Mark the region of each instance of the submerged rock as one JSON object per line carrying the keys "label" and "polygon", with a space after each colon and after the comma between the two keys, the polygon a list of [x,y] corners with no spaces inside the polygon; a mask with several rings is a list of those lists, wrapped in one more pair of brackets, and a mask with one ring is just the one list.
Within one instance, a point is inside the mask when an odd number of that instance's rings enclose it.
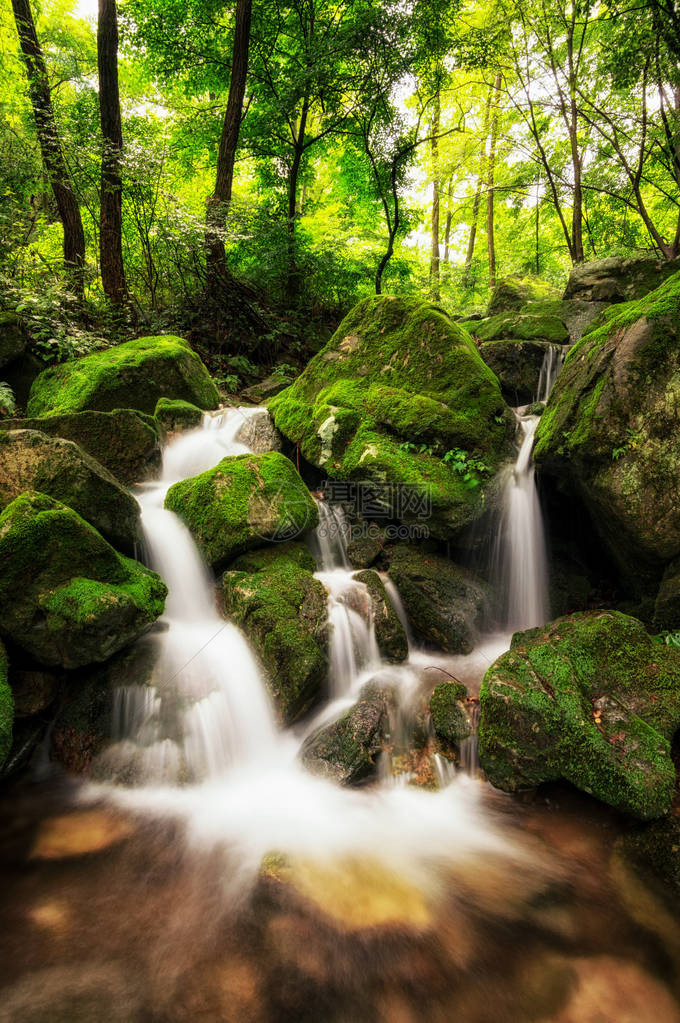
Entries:
{"label": "submerged rock", "polygon": [[165,507],[176,513],[187,525],[207,562],[215,568],[223,568],[236,556],[265,542],[293,540],[318,524],[318,510],[307,488],[290,460],[275,451],[261,455],[249,454],[223,459],[215,468],[172,485],[166,497]]}
{"label": "submerged rock", "polygon": [[470,653],[488,608],[490,592],[487,584],[440,555],[425,553],[413,546],[397,545],[392,552],[392,559],[388,573],[398,590],[411,626],[420,640],[438,649],[453,653]]}
{"label": "submerged rock", "polygon": [[192,429],[200,426],[203,418],[203,410],[191,402],[177,399],[161,397],[156,404],[154,412],[154,418],[162,430],[166,432],[172,432]]}
{"label": "submerged rock", "polygon": [[511,650],[499,658],[485,674],[480,695],[479,755],[482,766],[492,784],[508,792],[563,779],[617,809],[646,820],[661,816],[669,810],[676,778],[669,744],[680,723],[680,653],[653,641],[639,621],[614,611],[581,612],[513,637]]}
{"label": "submerged rock", "polygon": [[562,487],[572,489],[589,508],[594,525],[633,594],[657,587],[665,564],[680,555],[680,519],[677,496],[680,485],[680,412],[678,402],[680,387],[680,272],[642,300],[610,308],[570,351],[537,428],[534,457],[541,470],[554,476]]}
{"label": "submerged rock", "polygon": [[680,260],[669,261],[652,256],[645,257],[608,257],[576,265],[572,268],[564,294],[564,299],[578,299],[590,301],[618,302],[635,300],[643,297],[657,288],[669,277],[680,271]]}
{"label": "submerged rock", "polygon": [[9,667],[7,654],[4,646],[0,640],[0,769],[4,763],[10,750],[12,742],[12,729],[14,718],[14,702],[12,692],[8,680],[8,673]]}
{"label": "submerged rock", "polygon": [[167,589],[159,576],[135,562],[120,555],[86,522],[71,509],[43,494],[28,492],[15,499],[0,515],[0,562],[4,566],[0,581],[0,633],[44,665],[74,668],[105,660],[144,633],[162,613]]}
{"label": "submerged rock", "polygon": [[167,335],[141,338],[46,369],[35,381],[31,389],[27,412],[30,417],[77,412],[85,410],[110,411],[117,409],[135,409],[153,415],[158,400],[163,397],[188,401],[203,409],[216,408],[219,402],[218,391],[201,359],[182,338]]}
{"label": "submerged rock", "polygon": [[129,484],[147,479],[159,469],[161,464],[160,437],[157,425],[153,417],[131,409],[117,409],[110,412],[99,412],[87,411],[78,413],[11,420],[4,423],[2,428],[7,430],[26,429],[72,441],[103,466],[122,483]]}
{"label": "submerged rock", "polygon": [[227,613],[245,632],[266,671],[268,687],[283,723],[289,725],[304,713],[318,698],[327,681],[328,611],[327,593],[320,581],[314,578],[315,562],[308,549],[302,543],[286,543],[267,549],[258,549],[237,559],[223,577],[224,603]]}
{"label": "submerged rock", "polygon": [[405,660],[408,656],[408,640],[404,629],[382,581],[377,572],[370,570],[355,573],[354,579],[365,585],[369,592],[371,600],[373,620],[377,644],[383,659],[392,662],[399,662]]}
{"label": "submerged rock", "polygon": [[473,729],[465,702],[467,695],[466,687],[462,683],[456,682],[443,682],[436,686],[430,698],[429,707],[433,727],[436,734],[450,743],[457,744],[471,736]]}
{"label": "submerged rock", "polygon": [[5,507],[23,492],[31,490],[47,494],[71,508],[88,521],[114,545],[125,552],[132,554],[138,537],[139,507],[134,499],[103,466],[71,441],[49,436],[32,430],[16,430],[10,432],[0,431],[0,509]]}
{"label": "submerged rock", "polygon": [[480,357],[467,331],[452,321],[442,309],[417,298],[374,297],[358,303],[322,351],[314,357],[300,377],[269,403],[277,428],[301,450],[305,459],[325,471],[331,479],[362,481],[372,485],[384,515],[406,522],[422,524],[432,535],[448,538],[482,513],[486,486],[507,451],[512,429],[511,416],[503,400],[496,378]]}
{"label": "submerged rock", "polygon": [[313,773],[342,785],[356,785],[375,777],[378,770],[378,758],[385,748],[388,741],[390,730],[390,710],[393,700],[391,692],[371,682],[362,688],[359,701],[336,721],[319,729],[308,737],[303,744],[299,756],[304,766]]}

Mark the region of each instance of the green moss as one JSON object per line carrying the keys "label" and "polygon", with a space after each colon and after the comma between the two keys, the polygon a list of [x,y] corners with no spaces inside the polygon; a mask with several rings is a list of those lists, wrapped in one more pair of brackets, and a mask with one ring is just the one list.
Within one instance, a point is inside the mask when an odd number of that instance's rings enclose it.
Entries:
{"label": "green moss", "polygon": [[377,775],[378,759],[388,741],[390,726],[389,720],[392,698],[389,693],[375,685],[370,683],[362,689],[359,701],[336,721],[311,734],[305,741],[300,752],[300,758],[305,767],[314,773],[340,784],[356,786]]}
{"label": "green moss", "polygon": [[432,724],[437,735],[451,743],[456,744],[469,737],[472,733],[469,718],[465,710],[463,702],[467,696],[467,691],[463,683],[451,682],[445,682],[437,685],[431,696],[429,706]]}
{"label": "green moss", "polygon": [[177,398],[191,402],[204,409],[214,408],[220,403],[217,389],[200,359],[183,339],[168,335],[142,338],[53,367],[41,373],[32,386],[28,406],[28,416],[37,416],[69,413],[86,410],[107,411],[129,407],[152,415],[160,397]]}
{"label": "green moss", "polygon": [[482,684],[479,738],[480,763],[495,786],[510,791],[534,786],[544,781],[566,780],[616,808],[649,820],[669,810],[675,778],[669,743],[680,723],[680,653],[653,643],[641,623],[617,612],[586,612],[560,619],[549,625],[514,637],[512,648],[489,669]]}
{"label": "green moss", "polygon": [[327,680],[327,594],[323,586],[313,575],[316,563],[303,544],[285,543],[269,549],[258,549],[238,558],[223,578],[225,609],[233,620],[242,628],[257,651],[266,670],[268,687],[284,724],[290,724],[303,714],[318,697]]}
{"label": "green moss", "polygon": [[539,278],[531,277],[510,276],[499,281],[494,288],[488,305],[488,316],[518,310],[521,306],[530,301],[542,303],[558,297],[557,289],[550,283]]}
{"label": "green moss", "polygon": [[203,411],[191,402],[163,397],[158,400],[154,412],[154,418],[161,428],[166,431],[175,431],[196,428],[202,423]]}
{"label": "green moss", "polygon": [[15,500],[0,514],[0,559],[5,567],[0,580],[0,632],[44,664],[71,668],[104,660],[143,633],[162,613],[167,589],[155,573],[120,555],[89,525],[70,509],[44,495],[28,492]]}
{"label": "green moss", "polygon": [[11,746],[14,715],[14,702],[12,692],[8,680],[8,662],[6,650],[0,641],[0,768],[5,761]]}
{"label": "green moss", "polygon": [[184,480],[171,487],[166,497],[165,506],[181,517],[191,531],[206,561],[214,567],[222,567],[239,554],[268,541],[278,542],[296,538],[318,524],[318,511],[316,505],[292,463],[279,452],[269,452],[261,455],[248,454],[223,459],[216,467],[195,477]]}
{"label": "green moss", "polygon": [[569,333],[562,319],[556,316],[513,313],[505,313],[471,324],[471,331],[475,337],[484,342],[512,339],[517,340],[538,340],[556,344],[566,344],[569,340]]}

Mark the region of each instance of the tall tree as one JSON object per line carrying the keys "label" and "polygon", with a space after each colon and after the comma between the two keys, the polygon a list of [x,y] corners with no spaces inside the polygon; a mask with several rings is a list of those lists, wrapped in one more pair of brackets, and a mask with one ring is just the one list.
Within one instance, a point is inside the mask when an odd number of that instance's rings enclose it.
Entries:
{"label": "tall tree", "polygon": [[441,113],[441,97],[438,89],[434,101],[434,113],[432,123],[432,155],[433,173],[432,196],[431,239],[430,286],[432,296],[435,301],[439,301],[440,297],[440,178],[439,151],[439,140]]}
{"label": "tall tree", "polygon": [[63,228],[63,242],[64,264],[71,278],[76,295],[81,298],[84,292],[85,240],[80,211],[65,158],[52,104],[50,84],[43,54],[37,34],[29,0],[12,0],[13,12],[29,86],[29,91],[38,138],[45,170],[51,186]]}
{"label": "tall tree", "polygon": [[489,286],[494,287],[496,283],[495,211],[495,172],[496,150],[498,135],[499,101],[502,82],[501,74],[497,73],[494,85],[491,116],[491,131],[489,144],[487,190],[487,237],[489,268]]}
{"label": "tall tree", "polygon": [[487,183],[487,147],[491,107],[494,91],[494,85],[489,85],[484,111],[482,130],[480,138],[480,145],[479,168],[472,209],[470,230],[466,255],[463,278],[464,284],[468,285],[473,261],[482,192]]}
{"label": "tall tree", "polygon": [[116,0],[99,0],[98,11],[97,52],[98,59],[100,116],[103,141],[101,169],[100,226],[100,263],[103,288],[110,301],[118,306],[124,304],[128,297],[122,250],[122,188],[121,167],[123,143],[118,74],[118,22]]}

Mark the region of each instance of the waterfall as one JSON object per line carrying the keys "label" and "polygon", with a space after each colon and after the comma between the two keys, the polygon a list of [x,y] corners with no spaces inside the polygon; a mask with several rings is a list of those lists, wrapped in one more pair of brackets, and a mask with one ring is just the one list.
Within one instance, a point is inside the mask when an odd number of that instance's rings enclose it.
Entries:
{"label": "waterfall", "polygon": [[548,399],[555,381],[562,367],[565,356],[565,346],[557,345],[551,345],[547,350],[544,356],[540,370],[537,391],[534,401],[546,403]]}

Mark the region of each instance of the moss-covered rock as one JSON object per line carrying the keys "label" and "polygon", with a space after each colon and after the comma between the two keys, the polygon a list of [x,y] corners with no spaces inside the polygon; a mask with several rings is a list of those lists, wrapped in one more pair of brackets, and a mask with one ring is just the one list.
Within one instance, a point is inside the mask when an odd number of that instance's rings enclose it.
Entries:
{"label": "moss-covered rock", "polygon": [[[342,323],[333,337],[294,383],[268,403],[279,430],[299,447],[303,457],[333,478],[371,482],[384,502],[386,514],[405,522],[424,521],[433,535],[448,538],[482,512],[485,485],[506,453],[512,430],[511,417],[501,395],[497,380],[480,357],[467,331],[431,303],[411,298],[375,297],[360,302]],[[467,481],[460,462],[446,457],[448,452],[459,449],[475,464]]]}
{"label": "moss-covered rock", "polygon": [[405,660],[408,656],[408,639],[383,583],[377,572],[370,570],[355,573],[354,578],[366,586],[370,594],[376,640],[383,659],[392,662],[399,662]]}
{"label": "moss-covered rock", "polygon": [[610,307],[569,353],[537,429],[534,456],[537,464],[579,495],[591,512],[593,523],[634,593],[658,583],[665,563],[680,555],[680,519],[677,498],[680,483],[680,272],[642,300]]}
{"label": "moss-covered rock", "polygon": [[420,549],[407,545],[397,545],[392,552],[392,558],[388,574],[396,585],[410,623],[416,635],[421,641],[438,649],[453,653],[469,653],[472,649],[488,608],[490,594],[488,585],[443,557],[435,554],[424,553]]}
{"label": "moss-covered rock", "polygon": [[607,307],[609,303],[588,301],[577,299],[552,299],[548,300],[528,302],[519,309],[520,313],[538,316],[547,316],[556,317],[562,321],[568,330],[570,343],[576,343],[590,325]]}
{"label": "moss-covered rock", "polygon": [[386,531],[374,523],[364,523],[351,524],[349,531],[346,547],[348,560],[351,566],[356,569],[370,568],[384,550],[386,539]]}
{"label": "moss-covered rock", "polygon": [[625,833],[617,842],[617,850],[645,881],[652,881],[659,890],[665,900],[672,891],[676,898],[680,898],[680,822],[673,816],[642,827],[637,827]]}
{"label": "moss-covered rock", "polygon": [[532,402],[537,395],[542,365],[546,356],[554,346],[550,343],[542,341],[503,340],[486,342],[481,345],[479,350],[482,357],[496,375],[499,381],[503,395],[510,404],[516,406]]}
{"label": "moss-covered rock", "polygon": [[328,637],[327,594],[322,584],[314,578],[315,562],[308,549],[302,543],[285,543],[271,548],[255,550],[238,558],[223,576],[224,605],[228,614],[245,632],[265,668],[267,685],[283,723],[289,725],[305,712],[319,697],[327,681],[328,669],[327,655]]}
{"label": "moss-covered rock", "polygon": [[158,400],[162,397],[186,400],[203,409],[213,409],[220,403],[217,389],[201,360],[183,339],[168,335],[141,338],[47,369],[35,380],[31,389],[27,412],[30,417],[77,412],[85,410],[108,411],[124,408],[136,409],[153,416]]}
{"label": "moss-covered rock", "polygon": [[339,784],[351,786],[363,783],[375,777],[378,770],[378,759],[389,741],[390,729],[390,711],[393,701],[391,692],[373,683],[368,683],[361,692],[359,701],[336,721],[313,732],[303,743],[299,756],[304,766],[313,773]]}
{"label": "moss-covered rock", "polygon": [[12,742],[12,729],[14,718],[14,702],[12,692],[8,680],[8,673],[9,667],[7,655],[4,645],[0,641],[0,766],[1,768],[9,752]]}
{"label": "moss-covered rock", "polygon": [[32,430],[18,430],[9,432],[0,431],[0,509],[5,507],[24,491],[32,490],[47,494],[76,511],[99,530],[112,544],[127,553],[133,553],[138,534],[139,506],[134,499],[107,470],[71,441],[49,436]]}
{"label": "moss-covered rock", "polygon": [[72,441],[103,466],[122,483],[129,484],[145,480],[159,470],[161,462],[160,435],[154,417],[130,409],[117,409],[110,412],[87,412],[10,420],[2,424],[6,430],[22,429],[33,430]]}
{"label": "moss-covered rock", "polygon": [[610,303],[635,300],[643,297],[660,286],[666,279],[680,271],[680,260],[669,261],[650,256],[644,257],[608,257],[577,265],[572,268],[564,294],[564,299],[579,299],[589,301],[602,301]]}
{"label": "moss-covered rock", "polygon": [[279,393],[291,383],[291,378],[273,374],[268,377],[245,389],[241,393],[241,398],[249,402],[256,404],[266,401]]}
{"label": "moss-covered rock", "polygon": [[45,495],[28,492],[15,499],[0,515],[0,562],[3,566],[0,582],[0,633],[44,665],[74,668],[105,660],[144,633],[162,613],[167,590],[159,576],[140,565],[118,554],[95,529],[69,508]]}
{"label": "moss-covered rock", "polygon": [[171,487],[166,497],[165,506],[177,514],[191,531],[206,561],[215,568],[223,568],[236,556],[265,542],[293,540],[318,524],[318,509],[292,462],[279,453],[271,452],[261,455],[250,454],[225,458],[214,468],[195,477],[184,480]]}
{"label": "moss-covered rock", "polygon": [[498,281],[492,291],[487,311],[489,317],[502,313],[517,311],[525,304],[530,301],[539,302],[558,298],[558,293],[553,285],[538,278],[511,276]]}
{"label": "moss-covered rock", "polygon": [[154,418],[163,432],[172,432],[192,429],[200,426],[204,412],[191,402],[163,397],[158,400],[154,412]]}
{"label": "moss-covered rock", "polygon": [[471,334],[481,342],[487,342],[505,340],[543,341],[548,343],[561,345],[569,343],[569,333],[562,319],[557,316],[526,314],[517,312],[500,314],[471,324]]}
{"label": "moss-covered rock", "polygon": [[511,650],[499,658],[486,673],[480,695],[479,753],[481,764],[492,784],[506,791],[526,790],[542,782],[565,780],[610,805],[644,820],[662,816],[670,807],[676,779],[669,743],[680,724],[680,652],[653,642],[639,621],[614,611],[577,613],[514,637]]}
{"label": "moss-covered rock", "polygon": [[12,312],[0,312],[0,371],[17,359],[26,351],[27,340],[18,317]]}
{"label": "moss-covered rock", "polygon": [[467,695],[466,687],[462,683],[456,682],[443,682],[435,687],[430,699],[429,706],[432,723],[435,733],[448,742],[455,745],[470,737],[472,733],[472,726],[465,702]]}

